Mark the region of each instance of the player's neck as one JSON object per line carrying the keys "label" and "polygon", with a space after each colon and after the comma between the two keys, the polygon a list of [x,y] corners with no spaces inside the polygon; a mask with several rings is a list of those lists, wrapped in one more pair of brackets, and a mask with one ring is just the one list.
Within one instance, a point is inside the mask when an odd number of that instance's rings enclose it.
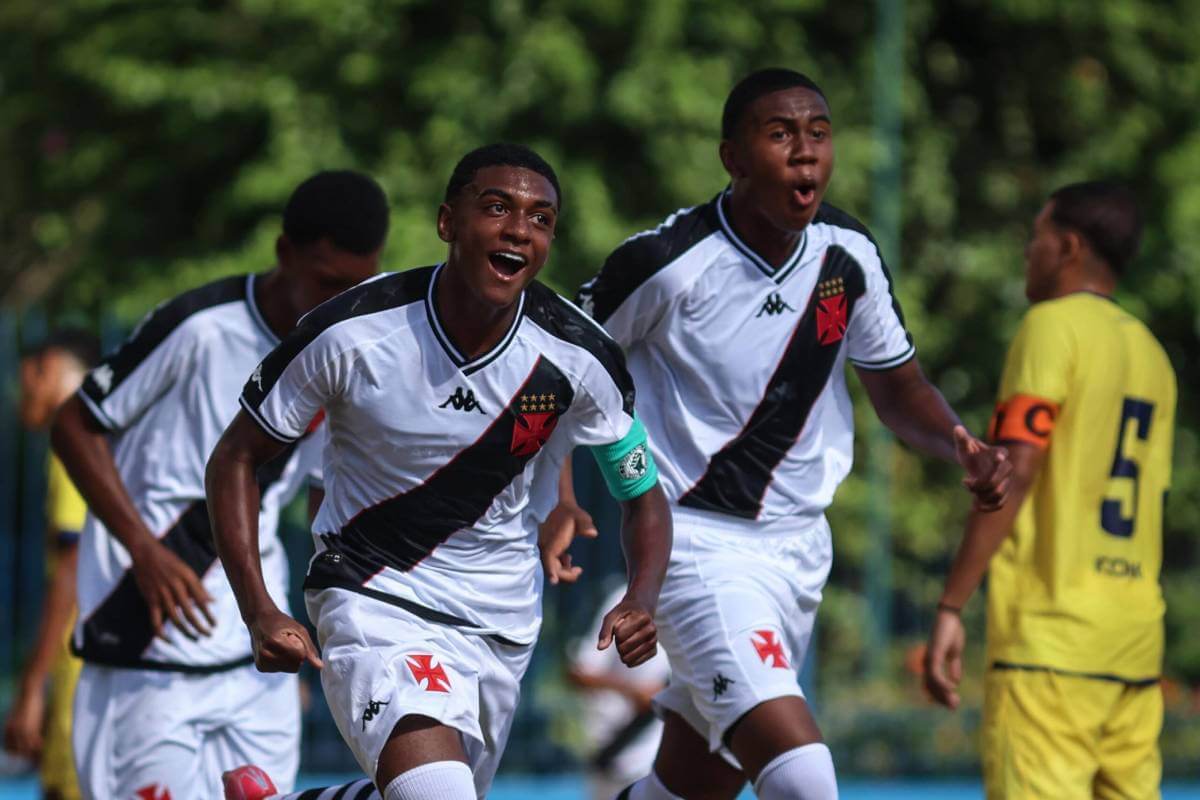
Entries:
{"label": "player's neck", "polygon": [[783,265],[795,251],[804,231],[785,231],[774,225],[761,214],[751,201],[747,193],[735,192],[730,193],[726,208],[730,224],[739,238],[772,267],[777,268]]}
{"label": "player's neck", "polygon": [[1055,299],[1078,293],[1089,293],[1111,299],[1116,289],[1116,282],[1115,277],[1107,268],[1091,268],[1071,271],[1065,274],[1061,274],[1054,291],[1049,299]]}
{"label": "player's neck", "polygon": [[443,268],[439,273],[435,290],[436,309],[440,323],[456,347],[469,360],[489,351],[503,338],[511,326],[518,307],[516,303],[501,309],[482,302],[461,279],[456,270]]}
{"label": "player's neck", "polygon": [[291,332],[299,319],[305,312],[288,292],[290,288],[280,268],[277,266],[268,273],[254,281],[254,301],[268,327],[281,339]]}

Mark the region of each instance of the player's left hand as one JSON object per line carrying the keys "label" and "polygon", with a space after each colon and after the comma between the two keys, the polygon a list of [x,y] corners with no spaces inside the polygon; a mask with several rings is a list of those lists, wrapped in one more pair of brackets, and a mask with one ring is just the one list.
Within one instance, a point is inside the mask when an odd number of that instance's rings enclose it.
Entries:
{"label": "player's left hand", "polygon": [[540,555],[544,571],[550,583],[555,586],[560,582],[575,583],[582,572],[582,568],[572,564],[571,557],[567,551],[576,535],[594,539],[599,534],[590,514],[574,503],[560,502],[550,513],[539,529],[539,543]]}
{"label": "player's left hand", "polygon": [[957,708],[960,702],[958,686],[962,678],[962,657],[965,646],[965,631],[959,614],[954,611],[938,608],[924,658],[924,685],[935,701],[953,710]]}
{"label": "player's left hand", "polygon": [[296,673],[305,661],[319,670],[324,666],[306,628],[302,624],[277,609],[262,613],[247,623],[251,635],[254,658],[257,669],[262,672],[281,672]]}
{"label": "player's left hand", "polygon": [[647,661],[657,653],[657,633],[652,614],[644,604],[627,595],[603,618],[597,649],[604,650],[615,641],[621,661],[628,667],[635,667]]}
{"label": "player's left hand", "polygon": [[1007,499],[1011,474],[1013,470],[1007,449],[1001,446],[990,446],[972,435],[962,426],[956,426],[953,432],[957,459],[966,473],[962,483],[974,496],[974,507],[980,511],[995,511],[1002,507]]}
{"label": "player's left hand", "polygon": [[4,727],[4,750],[9,753],[36,761],[41,753],[43,742],[42,732],[45,712],[45,701],[40,683],[35,690],[22,689],[19,693]]}

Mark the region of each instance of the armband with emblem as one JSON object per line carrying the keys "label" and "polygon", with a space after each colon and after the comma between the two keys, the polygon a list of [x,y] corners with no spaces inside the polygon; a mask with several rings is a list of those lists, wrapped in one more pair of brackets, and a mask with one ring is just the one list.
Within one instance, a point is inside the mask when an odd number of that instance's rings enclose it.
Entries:
{"label": "armband with emblem", "polygon": [[658,471],[649,449],[646,431],[643,424],[635,417],[629,432],[619,442],[590,448],[598,464],[611,494],[619,501],[631,500],[643,494],[657,483]]}
{"label": "armband with emblem", "polygon": [[989,427],[989,440],[994,443],[1015,442],[1030,444],[1040,449],[1046,449],[1059,412],[1059,405],[1043,399],[1027,395],[1018,394],[997,405]]}

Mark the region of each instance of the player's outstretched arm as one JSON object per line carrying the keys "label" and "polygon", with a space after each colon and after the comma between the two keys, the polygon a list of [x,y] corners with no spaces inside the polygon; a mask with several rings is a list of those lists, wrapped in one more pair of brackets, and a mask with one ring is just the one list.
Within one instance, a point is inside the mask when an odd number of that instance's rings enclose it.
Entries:
{"label": "player's outstretched arm", "polygon": [[96,421],[76,394],[68,400],[57,413],[51,431],[52,446],[91,511],[129,552],[136,584],[146,600],[154,632],[161,635],[164,621],[170,619],[182,633],[193,639],[207,635],[216,622],[207,607],[212,601],[197,574],[172,552],[160,543],[141,518],[119,475],[105,430]]}
{"label": "player's outstretched arm", "polygon": [[582,568],[572,564],[568,550],[576,535],[594,539],[599,534],[591,516],[578,505],[573,486],[573,474],[571,458],[568,454],[560,474],[558,503],[539,528],[539,549],[544,571],[550,583],[556,586],[559,582],[572,583],[577,581],[582,572]]}
{"label": "player's outstretched arm", "polygon": [[258,536],[258,518],[261,498],[256,478],[257,469],[282,452],[283,445],[269,436],[243,411],[239,411],[211,454],[206,471],[207,502],[218,554],[235,595],[243,618],[251,634],[256,666],[263,672],[296,672],[305,660],[320,669],[322,663],[305,627],[279,610],[268,593],[262,572]]}
{"label": "player's outstretched arm", "polygon": [[989,512],[973,509],[969,515],[964,536],[953,563],[938,605],[925,656],[925,685],[936,701],[954,710],[959,704],[958,686],[962,677],[962,656],[965,643],[965,632],[959,614],[979,585],[993,556],[1011,531],[1018,512],[1044,461],[1044,450],[1028,444],[1016,443],[1010,446],[1010,458],[1013,468],[1008,500],[1001,509]]}
{"label": "player's outstretched arm", "polygon": [[615,640],[622,662],[631,668],[650,659],[656,653],[657,633],[653,620],[672,545],[672,525],[669,507],[661,487],[656,483],[652,488],[636,497],[622,502],[622,544],[629,572],[628,588],[624,597],[603,619],[598,645],[599,649],[605,649]]}
{"label": "player's outstretched arm", "polygon": [[1009,479],[1012,469],[1005,447],[990,446],[970,434],[936,387],[930,382],[921,369],[916,358],[890,370],[873,371],[860,368],[856,370],[881,421],[903,441],[922,452],[960,464],[965,472],[964,484],[974,495],[977,508],[984,511],[994,510],[1004,505],[1010,488]]}

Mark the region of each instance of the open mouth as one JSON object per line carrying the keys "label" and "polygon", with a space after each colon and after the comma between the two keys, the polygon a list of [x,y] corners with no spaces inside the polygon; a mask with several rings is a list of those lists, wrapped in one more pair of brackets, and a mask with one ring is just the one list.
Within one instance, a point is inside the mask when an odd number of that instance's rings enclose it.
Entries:
{"label": "open mouth", "polygon": [[802,207],[807,207],[813,204],[817,197],[817,181],[810,179],[805,179],[794,185],[792,195],[794,201]]}
{"label": "open mouth", "polygon": [[496,251],[489,254],[488,259],[495,273],[504,280],[513,279],[528,263],[526,257],[518,253],[507,251]]}

